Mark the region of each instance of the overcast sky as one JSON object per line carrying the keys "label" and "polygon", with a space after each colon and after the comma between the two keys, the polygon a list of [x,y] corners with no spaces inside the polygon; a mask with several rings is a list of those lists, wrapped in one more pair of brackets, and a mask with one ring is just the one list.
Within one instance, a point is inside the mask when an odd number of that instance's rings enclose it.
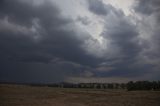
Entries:
{"label": "overcast sky", "polygon": [[160,80],[160,5],[160,0],[0,0],[0,81],[14,82],[51,83],[64,81],[77,83],[78,82],[126,82],[132,80]]}

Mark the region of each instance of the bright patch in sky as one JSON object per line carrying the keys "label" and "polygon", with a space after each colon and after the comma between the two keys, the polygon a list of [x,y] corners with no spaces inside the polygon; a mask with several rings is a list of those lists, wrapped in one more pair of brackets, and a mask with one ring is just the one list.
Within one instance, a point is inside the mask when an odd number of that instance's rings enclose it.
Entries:
{"label": "bright patch in sky", "polygon": [[[104,40],[102,39],[104,38],[99,35],[102,33],[104,25],[104,20],[100,17],[96,16],[89,11],[88,8],[87,0],[86,1],[84,0],[67,0],[63,1],[59,0],[53,0],[53,2],[58,4],[59,5],[61,10],[62,10],[62,15],[66,16],[67,17],[72,17],[73,20],[76,20],[78,16],[79,17],[87,17],[90,23],[88,25],[84,25],[84,24],[77,22],[79,23],[75,23],[79,26],[84,30],[88,32],[93,38],[98,40],[99,42],[99,44],[103,45]],[[102,1],[106,4],[109,4],[118,9],[122,9],[123,11],[126,15],[130,15],[132,14],[131,11],[130,7],[131,7],[134,1],[135,0],[104,0]]]}
{"label": "bright patch in sky", "polygon": [[104,3],[109,4],[110,4],[116,8],[122,9],[126,15],[128,15],[132,14],[131,9],[131,7],[135,1],[136,0],[103,0]]}

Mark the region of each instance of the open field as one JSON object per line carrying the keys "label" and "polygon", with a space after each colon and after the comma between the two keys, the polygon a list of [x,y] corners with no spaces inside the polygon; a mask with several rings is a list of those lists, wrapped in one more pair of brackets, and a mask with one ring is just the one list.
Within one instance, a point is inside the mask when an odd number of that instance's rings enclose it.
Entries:
{"label": "open field", "polygon": [[134,91],[106,90],[86,89],[82,89],[62,88],[42,87],[35,87],[20,85],[7,85],[1,84],[0,87],[0,106],[160,106],[160,91]]}

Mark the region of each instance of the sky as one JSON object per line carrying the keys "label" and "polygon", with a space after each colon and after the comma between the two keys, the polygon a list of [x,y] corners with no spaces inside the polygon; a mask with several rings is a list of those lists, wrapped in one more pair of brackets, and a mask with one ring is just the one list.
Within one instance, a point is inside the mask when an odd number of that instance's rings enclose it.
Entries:
{"label": "sky", "polygon": [[87,82],[99,82],[103,83],[112,82],[124,82],[142,80],[160,80],[160,35],[159,37],[160,29],[160,0],[0,0],[0,81],[24,83],[45,83],[68,82],[74,83]]}

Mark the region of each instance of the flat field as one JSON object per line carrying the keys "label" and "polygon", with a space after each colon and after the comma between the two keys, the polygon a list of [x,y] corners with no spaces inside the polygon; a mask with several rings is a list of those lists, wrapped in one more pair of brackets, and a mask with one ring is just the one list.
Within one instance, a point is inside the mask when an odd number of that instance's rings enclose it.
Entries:
{"label": "flat field", "polygon": [[115,90],[108,90],[88,89],[82,89],[74,88],[76,89],[68,88],[62,88],[42,87],[34,87],[22,85],[14,85],[0,84],[0,106],[160,106],[160,91],[135,91]]}

